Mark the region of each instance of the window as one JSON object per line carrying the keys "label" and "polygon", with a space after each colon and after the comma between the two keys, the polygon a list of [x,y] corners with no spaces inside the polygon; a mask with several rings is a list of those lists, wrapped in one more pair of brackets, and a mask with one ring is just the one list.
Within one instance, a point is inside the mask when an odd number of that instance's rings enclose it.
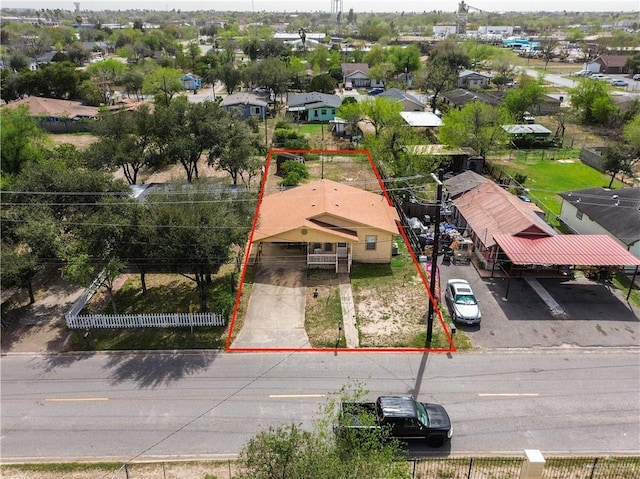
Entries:
{"label": "window", "polygon": [[255,107],[254,111],[255,115],[260,115],[260,107]]}
{"label": "window", "polygon": [[327,110],[326,109],[322,109],[321,111],[321,115],[324,116],[326,116],[327,112]]}
{"label": "window", "polygon": [[368,236],[370,235],[366,236],[366,250],[376,250],[377,238],[378,237],[374,235]]}
{"label": "window", "polygon": [[316,117],[320,116],[318,114],[318,110],[314,110],[314,117],[318,118]]}
{"label": "window", "polygon": [[333,250],[333,243],[325,243],[324,246],[324,251],[327,252],[332,252]]}
{"label": "window", "polygon": [[581,211],[577,211],[576,214],[577,219],[582,220],[583,216],[583,213]]}

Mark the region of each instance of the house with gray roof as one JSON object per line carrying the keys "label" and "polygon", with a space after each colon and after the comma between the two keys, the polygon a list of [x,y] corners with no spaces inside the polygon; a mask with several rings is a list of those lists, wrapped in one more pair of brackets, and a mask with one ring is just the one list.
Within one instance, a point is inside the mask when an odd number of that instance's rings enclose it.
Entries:
{"label": "house with gray roof", "polygon": [[339,96],[317,92],[305,93],[290,95],[287,101],[287,112],[299,121],[318,122],[328,122],[335,119],[337,109],[342,104],[342,100]]}
{"label": "house with gray roof", "polygon": [[464,69],[459,72],[458,76],[457,85],[460,88],[470,88],[475,89],[484,87],[489,86],[492,76],[487,74],[477,72],[470,70]]}
{"label": "house with gray roof", "polygon": [[413,95],[396,88],[390,88],[377,96],[396,102],[401,102],[403,107],[401,111],[410,111],[421,112],[425,111],[425,104],[420,99]]}
{"label": "house with gray roof", "polygon": [[561,222],[576,234],[605,234],[611,236],[622,246],[636,257],[640,259],[640,187],[634,187],[615,189],[596,187],[560,193],[562,203],[559,218]]}
{"label": "house with gray roof", "polygon": [[268,102],[262,97],[250,92],[240,92],[226,96],[219,104],[229,112],[236,112],[243,118],[255,117],[263,121],[268,109]]}

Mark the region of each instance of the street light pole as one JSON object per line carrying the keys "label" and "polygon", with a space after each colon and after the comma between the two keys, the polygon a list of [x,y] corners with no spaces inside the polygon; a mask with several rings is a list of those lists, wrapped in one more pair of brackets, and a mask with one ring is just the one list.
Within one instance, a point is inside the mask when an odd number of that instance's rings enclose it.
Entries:
{"label": "street light pole", "polygon": [[442,195],[444,172],[443,168],[437,170],[438,176],[432,173],[431,176],[437,184],[437,194],[434,227],[434,241],[431,262],[430,285],[431,299],[429,304],[426,341],[430,344],[432,340],[433,328],[434,303],[436,296],[435,292],[437,269],[437,262],[439,245],[440,223],[440,216],[442,199]]}

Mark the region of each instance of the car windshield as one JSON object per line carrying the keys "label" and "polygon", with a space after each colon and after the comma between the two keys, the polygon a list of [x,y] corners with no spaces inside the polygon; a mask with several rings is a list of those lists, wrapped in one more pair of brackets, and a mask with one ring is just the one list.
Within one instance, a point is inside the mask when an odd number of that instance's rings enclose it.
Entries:
{"label": "car windshield", "polygon": [[476,300],[474,296],[472,295],[460,295],[456,297],[456,304],[467,305],[474,305],[476,304]]}
{"label": "car windshield", "polygon": [[427,426],[429,425],[429,420],[427,412],[422,403],[416,402],[417,416],[419,421],[422,425]]}

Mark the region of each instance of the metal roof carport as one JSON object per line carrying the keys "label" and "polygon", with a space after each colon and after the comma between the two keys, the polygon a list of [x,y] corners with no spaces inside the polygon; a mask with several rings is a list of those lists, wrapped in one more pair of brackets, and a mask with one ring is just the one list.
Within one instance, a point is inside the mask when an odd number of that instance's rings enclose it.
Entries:
{"label": "metal roof carport", "polygon": [[514,265],[552,265],[608,267],[635,266],[634,274],[629,288],[628,299],[640,266],[640,259],[633,255],[608,235],[559,235],[544,237],[528,237],[505,234],[495,234],[494,239],[500,248]]}

